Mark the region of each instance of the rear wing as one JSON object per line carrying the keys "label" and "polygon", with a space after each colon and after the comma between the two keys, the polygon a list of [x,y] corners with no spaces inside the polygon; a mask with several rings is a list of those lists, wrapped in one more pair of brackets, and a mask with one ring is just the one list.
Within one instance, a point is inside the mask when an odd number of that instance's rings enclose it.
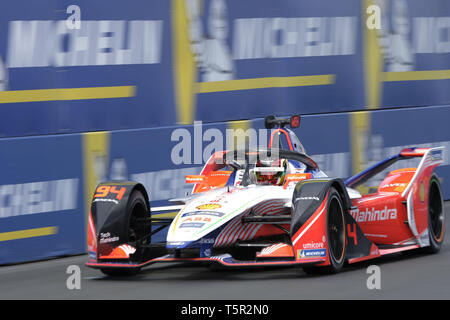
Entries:
{"label": "rear wing", "polygon": [[[405,197],[411,189],[411,188],[420,175],[422,174],[424,170],[430,167],[435,167],[443,163],[443,155],[444,147],[438,147],[436,148],[422,149],[418,149],[417,152],[418,154],[423,153],[422,158],[420,163],[413,177],[408,185],[402,193],[402,197]],[[405,151],[403,156],[414,156],[412,151]],[[419,156],[421,155],[416,155]]]}
{"label": "rear wing", "polygon": [[401,195],[404,196],[409,192],[413,183],[424,169],[425,168],[431,166],[436,166],[442,164],[443,160],[443,153],[444,147],[437,147],[435,148],[407,148],[402,150],[401,152],[375,164],[359,173],[345,180],[345,185],[350,188],[355,188],[368,180],[375,175],[381,172],[398,161],[407,159],[413,157],[422,157],[422,158],[414,176]]}

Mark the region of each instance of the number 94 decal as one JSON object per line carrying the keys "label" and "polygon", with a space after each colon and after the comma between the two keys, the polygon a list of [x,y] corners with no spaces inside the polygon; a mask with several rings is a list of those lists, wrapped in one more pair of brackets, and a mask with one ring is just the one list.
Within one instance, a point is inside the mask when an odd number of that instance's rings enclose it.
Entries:
{"label": "number 94 decal", "polygon": [[117,188],[116,186],[108,186],[104,185],[98,187],[94,196],[94,198],[105,198],[116,197],[114,198],[120,201],[124,195],[126,191],[126,188],[124,187]]}

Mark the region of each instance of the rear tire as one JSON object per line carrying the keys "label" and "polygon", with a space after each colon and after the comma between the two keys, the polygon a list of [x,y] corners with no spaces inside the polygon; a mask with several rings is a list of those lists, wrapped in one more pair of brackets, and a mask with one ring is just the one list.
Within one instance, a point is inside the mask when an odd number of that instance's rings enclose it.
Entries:
{"label": "rear tire", "polygon": [[346,255],[346,244],[347,242],[345,228],[345,220],[343,203],[339,193],[333,186],[330,190],[327,206],[327,248],[330,259],[330,265],[322,267],[318,266],[306,267],[302,269],[308,274],[331,274],[338,273],[343,268]]}
{"label": "rear tire", "polygon": [[423,250],[428,253],[437,253],[441,248],[444,239],[445,233],[445,213],[442,194],[440,184],[438,179],[434,174],[430,179],[429,187],[428,200],[428,219],[429,239],[430,245]]}

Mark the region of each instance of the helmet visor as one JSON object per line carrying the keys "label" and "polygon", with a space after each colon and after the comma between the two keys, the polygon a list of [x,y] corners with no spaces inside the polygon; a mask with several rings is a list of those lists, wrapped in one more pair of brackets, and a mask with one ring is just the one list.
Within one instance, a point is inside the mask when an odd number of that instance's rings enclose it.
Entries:
{"label": "helmet visor", "polygon": [[280,178],[284,176],[285,171],[283,167],[261,167],[257,168],[254,168],[253,171],[255,178],[256,182],[278,182]]}

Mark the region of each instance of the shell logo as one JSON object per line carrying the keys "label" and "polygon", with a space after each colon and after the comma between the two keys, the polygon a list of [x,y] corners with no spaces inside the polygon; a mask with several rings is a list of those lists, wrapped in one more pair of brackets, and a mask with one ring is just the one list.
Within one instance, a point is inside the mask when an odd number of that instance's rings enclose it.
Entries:
{"label": "shell logo", "polygon": [[424,183],[422,180],[419,186],[419,198],[421,202],[424,202],[425,200],[425,188]]}
{"label": "shell logo", "polygon": [[196,207],[196,209],[201,210],[211,210],[221,208],[221,205],[212,203],[206,203],[208,204],[203,204]]}

